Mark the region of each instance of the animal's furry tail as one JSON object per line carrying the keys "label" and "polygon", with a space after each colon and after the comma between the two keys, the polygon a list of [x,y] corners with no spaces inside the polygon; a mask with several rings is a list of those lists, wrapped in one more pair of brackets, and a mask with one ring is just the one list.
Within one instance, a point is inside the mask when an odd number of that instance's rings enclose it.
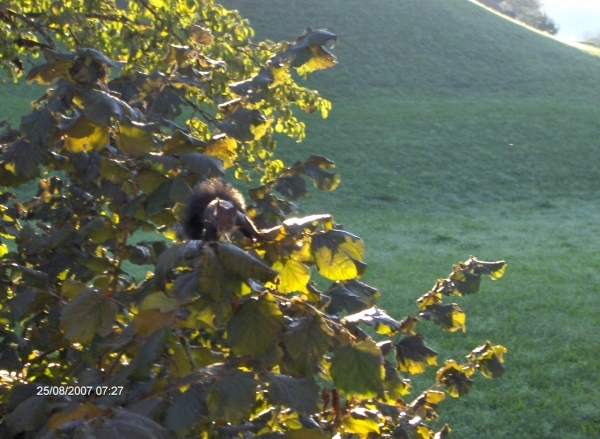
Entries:
{"label": "animal's furry tail", "polygon": [[204,226],[203,220],[204,212],[207,207],[213,200],[218,199],[227,201],[231,203],[236,207],[238,211],[245,212],[245,203],[243,195],[235,188],[230,184],[222,180],[215,179],[211,179],[203,182],[195,188],[193,193],[190,197],[184,216],[183,225],[184,232],[188,239],[198,240],[203,238]]}

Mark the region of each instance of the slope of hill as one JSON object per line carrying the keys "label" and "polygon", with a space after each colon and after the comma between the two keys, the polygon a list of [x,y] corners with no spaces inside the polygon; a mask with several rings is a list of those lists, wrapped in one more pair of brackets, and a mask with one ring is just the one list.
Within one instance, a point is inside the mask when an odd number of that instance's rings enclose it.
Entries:
{"label": "slope of hill", "polygon": [[374,3],[357,0],[341,0],[289,2],[266,0],[226,0],[222,3],[228,7],[239,9],[257,31],[257,38],[286,39],[296,35],[307,25],[316,28],[325,27],[339,35],[339,43],[334,52],[341,62],[334,72],[318,73],[314,83],[329,94],[348,96],[370,97],[378,90],[386,95],[390,93],[407,96],[417,93],[419,97],[453,95],[508,93],[515,96],[537,96],[551,93],[553,89],[561,89],[565,82],[571,83],[579,92],[587,93],[591,78],[588,70],[599,67],[600,61],[573,50],[551,38],[502,19],[483,8],[465,0],[435,1],[405,1],[383,0]]}
{"label": "slope of hill", "polygon": [[307,82],[334,103],[329,119],[308,118],[308,138],[299,145],[283,140],[280,144],[292,160],[317,152],[335,160],[343,182],[333,194],[313,194],[302,204],[306,209],[332,212],[349,230],[365,238],[369,264],[365,281],[382,289],[382,305],[396,317],[416,312],[414,300],[449,270],[450,265],[473,254],[483,259],[506,258],[510,266],[504,280],[485,284],[480,296],[457,300],[468,315],[467,334],[439,334],[439,329],[421,323],[419,330],[431,338],[434,347],[459,358],[485,338],[508,346],[507,373],[503,380],[477,383],[467,398],[442,404],[442,422],[451,421],[454,438],[497,437],[594,438],[599,430],[600,371],[597,362],[600,340],[595,336],[600,306],[597,236],[600,231],[600,59],[511,22],[465,0],[327,0],[223,0],[227,7],[239,9],[250,21],[260,38],[292,40],[307,25],[336,32],[340,38],[334,51],[340,62],[334,69],[314,73]]}

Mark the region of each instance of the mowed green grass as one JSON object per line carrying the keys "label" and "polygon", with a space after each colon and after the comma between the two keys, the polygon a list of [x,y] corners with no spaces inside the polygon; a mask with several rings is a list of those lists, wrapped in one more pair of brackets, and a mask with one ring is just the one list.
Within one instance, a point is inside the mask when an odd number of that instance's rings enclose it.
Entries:
{"label": "mowed green grass", "polygon": [[[414,300],[429,289],[438,277],[445,277],[455,263],[472,255],[488,260],[505,259],[509,266],[503,279],[484,282],[479,295],[455,299],[467,314],[467,333],[445,333],[427,321],[418,327],[442,358],[461,358],[471,349],[488,340],[507,347],[506,375],[500,380],[478,379],[467,398],[442,402],[440,425],[448,421],[456,438],[589,438],[598,436],[600,428],[600,255],[597,248],[600,229],[600,59],[505,20],[465,0],[415,0],[366,2],[347,0],[288,2],[281,0],[225,0],[225,6],[236,8],[249,18],[259,38],[291,39],[309,25],[316,29],[326,27],[340,37],[334,52],[341,63],[333,69],[314,73],[306,83],[334,102],[328,120],[306,117],[308,136],[304,143],[280,142],[290,161],[312,154],[323,154],[335,161],[343,182],[334,193],[313,193],[302,205],[307,213],[326,211],[366,241],[367,272],[364,280],[382,291],[381,306],[398,318],[418,311]],[[432,382],[434,367],[424,379],[414,377],[415,394]]]}
{"label": "mowed green grass", "polygon": [[[478,379],[467,398],[442,402],[440,424],[450,422],[455,438],[598,438],[600,426],[600,256],[598,249],[600,226],[600,59],[505,20],[465,0],[380,0],[376,2],[341,0],[289,2],[284,0],[224,0],[226,6],[237,8],[251,20],[259,38],[292,39],[308,25],[316,28],[326,27],[340,36],[335,53],[341,63],[333,69],[315,73],[306,81],[335,105],[327,120],[306,116],[308,139],[299,144],[281,138],[280,150],[289,161],[320,153],[334,160],[343,182],[334,193],[313,193],[300,204],[305,213],[330,212],[349,230],[365,239],[368,268],[364,280],[382,291],[380,305],[398,318],[417,311],[415,300],[449,272],[453,264],[472,255],[488,260],[507,259],[506,277],[494,282],[487,279],[478,295],[455,299],[467,314],[467,333],[445,333],[427,321],[417,327],[443,358],[462,359],[467,352],[487,340],[507,346],[506,375],[498,380]],[[0,110],[0,120],[8,116],[16,122],[23,97],[1,86],[0,95],[6,104]],[[432,381],[434,368],[424,378],[414,377],[415,395]]]}

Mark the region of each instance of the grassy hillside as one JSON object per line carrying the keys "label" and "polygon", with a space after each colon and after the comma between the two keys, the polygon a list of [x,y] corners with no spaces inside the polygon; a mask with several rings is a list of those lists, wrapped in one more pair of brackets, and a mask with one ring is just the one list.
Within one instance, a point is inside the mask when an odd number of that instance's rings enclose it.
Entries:
{"label": "grassy hillside", "polygon": [[452,264],[473,254],[483,259],[506,258],[510,266],[503,280],[484,283],[481,295],[457,300],[469,316],[466,334],[440,334],[439,329],[425,324],[419,326],[438,351],[457,357],[487,338],[508,348],[507,374],[501,381],[479,381],[467,399],[442,403],[442,422],[451,422],[456,438],[542,437],[547,438],[596,438],[600,427],[600,342],[597,336],[600,304],[600,257],[596,243],[600,227],[600,105],[600,59],[502,18],[465,0],[381,0],[377,2],[342,0],[289,2],[281,0],[224,0],[226,6],[239,9],[251,22],[259,38],[290,39],[307,26],[326,28],[340,35],[335,53],[341,63],[333,69],[313,74],[307,82],[333,101],[334,108],[327,120],[308,117],[308,138],[300,145],[282,140],[290,158],[297,159],[311,153],[323,154],[336,161],[343,183],[333,194],[314,194],[302,204],[309,211],[329,211],[350,230],[366,239],[369,268],[365,280],[383,291],[382,305],[399,317],[415,311],[414,299],[431,287],[435,279],[448,273]]}

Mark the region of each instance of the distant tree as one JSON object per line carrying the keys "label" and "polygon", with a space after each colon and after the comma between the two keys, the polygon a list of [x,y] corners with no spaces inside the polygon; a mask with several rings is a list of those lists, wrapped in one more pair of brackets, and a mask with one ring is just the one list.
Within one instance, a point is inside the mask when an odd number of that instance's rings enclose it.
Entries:
{"label": "distant tree", "polygon": [[596,46],[600,47],[600,34],[597,34],[597,35],[590,37],[585,40],[585,43]]}
{"label": "distant tree", "polygon": [[559,28],[555,22],[542,10],[543,4],[538,0],[477,0],[481,3],[495,10],[516,20],[540,30],[548,33],[554,35],[558,32]]}
{"label": "distant tree", "polygon": [[[475,373],[489,377],[502,376],[504,347],[483,343],[460,362],[440,359],[417,331],[420,320],[429,320],[448,331],[465,330],[465,313],[446,297],[477,293],[483,277],[501,278],[507,264],[470,259],[457,265],[418,300],[412,315],[398,321],[376,306],[380,291],[362,282],[364,241],[340,227],[329,214],[286,219],[310,185],[331,191],[340,183],[331,160],[315,155],[287,167],[275,154],[275,132],[302,139],[305,128],[292,111],[328,113],[329,102],[295,82],[295,76],[335,65],[336,59],[324,46],[337,38],[327,30],[307,30],[292,43],[252,42],[253,32],[236,12],[228,11],[211,0],[7,0],[0,3],[0,64],[7,74],[49,86],[16,130],[6,129],[0,140],[0,219],[0,439],[148,438],[291,439],[363,438],[446,438],[450,427],[440,426],[435,434],[429,423],[437,417],[440,400],[468,394]],[[226,239],[180,240],[175,232],[192,189],[200,180],[225,177],[261,181],[249,191],[250,207],[237,206],[261,229],[260,240],[232,234]],[[417,375],[440,362],[437,373],[424,391],[411,400],[408,375]],[[21,184],[36,181],[40,190],[30,199],[18,199]],[[318,276],[330,286],[320,292],[311,280]],[[220,213],[200,217],[220,224]],[[216,202],[223,212],[231,214],[229,206]]]}

